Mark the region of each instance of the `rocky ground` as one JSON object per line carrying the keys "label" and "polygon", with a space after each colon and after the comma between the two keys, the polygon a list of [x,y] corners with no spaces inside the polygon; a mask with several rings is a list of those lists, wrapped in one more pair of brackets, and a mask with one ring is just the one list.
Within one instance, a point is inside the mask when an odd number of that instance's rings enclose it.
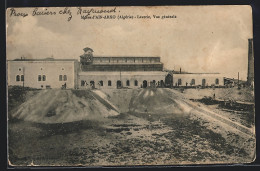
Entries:
{"label": "rocky ground", "polygon": [[[10,119],[8,125],[9,160],[12,165],[33,165],[48,166],[52,165],[67,166],[94,166],[127,165],[160,165],[224,163],[246,163],[254,161],[255,151],[255,141],[254,136],[247,135],[224,124],[220,124],[204,116],[195,115],[185,108],[179,99],[182,95],[173,90],[141,89],[133,90],[113,90],[101,92],[95,92],[94,97],[108,108],[115,110],[119,110],[119,114],[115,115],[110,115],[104,114],[96,118],[86,119],[68,122],[51,123],[37,122],[21,119]],[[72,92],[71,97],[79,97],[78,92]],[[142,99],[138,104],[138,100]],[[160,101],[161,103],[154,103]]]}

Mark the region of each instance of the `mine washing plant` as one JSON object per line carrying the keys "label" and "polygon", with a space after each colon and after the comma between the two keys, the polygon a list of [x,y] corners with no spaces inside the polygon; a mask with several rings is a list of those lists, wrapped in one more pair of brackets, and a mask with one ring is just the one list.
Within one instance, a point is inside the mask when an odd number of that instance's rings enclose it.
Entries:
{"label": "mine washing plant", "polygon": [[[24,57],[20,59],[8,60],[8,86],[21,86],[41,89],[56,88],[81,89],[89,89],[94,88],[103,89],[126,88],[136,88],[159,87],[161,88],[166,87],[170,88],[175,87],[184,87],[188,88],[201,87],[223,87],[237,82],[232,79],[226,78],[218,73],[190,73],[179,71],[171,71],[163,69],[163,64],[160,60],[160,57],[98,57],[93,56],[93,50],[87,47],[82,50],[84,50],[84,54],[80,56],[80,62],[75,59],[56,59],[52,58],[38,59],[28,59]],[[247,85],[253,86],[254,76],[253,47],[253,43],[252,39],[248,39],[248,72]],[[246,83],[241,81],[240,83],[245,85]],[[237,81],[239,84],[239,79]]]}

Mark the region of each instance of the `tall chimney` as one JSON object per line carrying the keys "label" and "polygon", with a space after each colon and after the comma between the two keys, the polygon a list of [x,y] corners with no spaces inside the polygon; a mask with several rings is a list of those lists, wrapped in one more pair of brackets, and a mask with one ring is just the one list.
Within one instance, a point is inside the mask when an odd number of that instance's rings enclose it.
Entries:
{"label": "tall chimney", "polygon": [[181,73],[181,67],[180,69],[180,75]]}
{"label": "tall chimney", "polygon": [[254,81],[254,59],[253,44],[253,39],[248,39],[248,68],[247,81],[248,85],[252,85]]}

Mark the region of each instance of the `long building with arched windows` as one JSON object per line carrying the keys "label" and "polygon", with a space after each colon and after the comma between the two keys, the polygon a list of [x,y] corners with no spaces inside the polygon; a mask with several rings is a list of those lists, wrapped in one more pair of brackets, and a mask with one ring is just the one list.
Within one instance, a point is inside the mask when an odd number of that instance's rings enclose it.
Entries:
{"label": "long building with arched windows", "polygon": [[128,57],[94,57],[92,48],[84,48],[84,54],[80,56],[80,61],[73,59],[56,59],[52,58],[38,59],[28,59],[24,58],[7,61],[8,83],[9,86],[22,86],[42,89],[49,88],[60,88],[65,87],[71,89],[87,89],[94,88],[103,89],[126,88],[136,88],[159,87],[180,87],[184,86],[189,87],[200,86],[204,87],[211,86],[224,86],[224,77],[217,73],[186,73],[165,71],[159,57],[136,57],[132,56]]}

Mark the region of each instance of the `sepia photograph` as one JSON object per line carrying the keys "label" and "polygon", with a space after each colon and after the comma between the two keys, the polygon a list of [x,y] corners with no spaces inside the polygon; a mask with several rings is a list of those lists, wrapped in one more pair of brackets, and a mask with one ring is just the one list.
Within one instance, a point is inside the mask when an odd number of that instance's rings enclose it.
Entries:
{"label": "sepia photograph", "polygon": [[254,60],[252,7],[248,5],[204,5],[199,6],[127,6],[87,7],[40,7],[6,8],[6,62],[7,94],[7,136],[8,164],[12,167],[57,166],[73,167],[82,166],[88,167],[109,166],[147,166],[225,164],[242,164],[255,162],[256,154],[255,113]]}

